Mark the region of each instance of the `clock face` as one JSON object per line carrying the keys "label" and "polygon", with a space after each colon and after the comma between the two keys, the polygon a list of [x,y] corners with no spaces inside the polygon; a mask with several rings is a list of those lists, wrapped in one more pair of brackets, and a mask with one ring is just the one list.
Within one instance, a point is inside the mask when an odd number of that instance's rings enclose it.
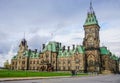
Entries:
{"label": "clock face", "polygon": [[24,52],[24,48],[25,47],[21,46],[19,52]]}
{"label": "clock face", "polygon": [[91,33],[91,29],[86,29],[86,33],[89,34],[87,33]]}
{"label": "clock face", "polygon": [[78,59],[76,59],[75,62],[78,63],[81,61]]}
{"label": "clock face", "polygon": [[95,30],[92,28],[88,29],[86,29],[86,33],[88,34],[89,33],[90,34],[95,33]]}
{"label": "clock face", "polygon": [[93,42],[93,37],[89,37],[88,40],[88,41]]}
{"label": "clock face", "polygon": [[94,41],[93,37],[89,37],[88,40],[88,46],[93,46],[94,45]]}

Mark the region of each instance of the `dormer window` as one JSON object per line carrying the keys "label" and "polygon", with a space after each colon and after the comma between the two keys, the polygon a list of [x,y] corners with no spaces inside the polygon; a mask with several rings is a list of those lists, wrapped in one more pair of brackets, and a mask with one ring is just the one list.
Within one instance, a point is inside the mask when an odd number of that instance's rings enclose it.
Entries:
{"label": "dormer window", "polygon": [[89,22],[91,22],[91,19],[89,19]]}

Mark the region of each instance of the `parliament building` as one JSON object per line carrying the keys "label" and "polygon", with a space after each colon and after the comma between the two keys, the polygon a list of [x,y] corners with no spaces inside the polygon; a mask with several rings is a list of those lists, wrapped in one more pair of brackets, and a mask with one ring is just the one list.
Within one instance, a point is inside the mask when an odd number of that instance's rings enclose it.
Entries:
{"label": "parliament building", "polygon": [[119,70],[119,58],[113,54],[111,52],[108,48],[104,46],[100,47],[100,37],[99,35],[100,27],[97,20],[95,13],[92,7],[92,3],[90,3],[90,8],[88,14],[87,12],[87,17],[83,26],[84,28],[84,32],[83,45],[74,45],[74,43],[70,50],[70,46],[67,47],[63,45],[59,42],[54,41],[50,41],[47,45],[43,44],[42,49],[39,53],[37,50],[38,49],[33,50],[29,49],[25,38],[21,40],[21,42],[19,46],[19,51],[18,49],[17,55],[14,56],[11,61],[11,69],[16,70],[27,70],[46,71],[69,71],[74,70],[82,72],[89,72],[108,73],[117,73]]}

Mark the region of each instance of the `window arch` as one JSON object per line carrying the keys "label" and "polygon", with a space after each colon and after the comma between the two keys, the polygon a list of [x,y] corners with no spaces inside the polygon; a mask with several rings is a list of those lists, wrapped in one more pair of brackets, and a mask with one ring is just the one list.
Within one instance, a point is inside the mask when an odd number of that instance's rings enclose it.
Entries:
{"label": "window arch", "polygon": [[91,19],[89,19],[89,22],[91,22]]}
{"label": "window arch", "polygon": [[80,61],[81,60],[77,59],[75,61],[76,64],[80,63]]}
{"label": "window arch", "polygon": [[68,60],[68,64],[70,64],[70,62],[72,61]]}
{"label": "window arch", "polygon": [[89,66],[94,66],[95,64],[96,63],[92,60],[89,60],[88,62]]}

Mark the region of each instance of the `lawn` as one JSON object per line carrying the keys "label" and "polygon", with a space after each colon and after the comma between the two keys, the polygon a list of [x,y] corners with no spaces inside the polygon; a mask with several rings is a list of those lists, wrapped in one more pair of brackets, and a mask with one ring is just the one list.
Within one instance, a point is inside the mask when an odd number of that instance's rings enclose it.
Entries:
{"label": "lawn", "polygon": [[[21,71],[7,70],[0,70],[0,78],[11,77],[44,77],[57,76],[71,76],[71,73],[69,72],[39,72],[35,71],[37,72],[33,71]],[[81,73],[83,74],[78,74],[78,76],[83,76],[88,74]]]}

